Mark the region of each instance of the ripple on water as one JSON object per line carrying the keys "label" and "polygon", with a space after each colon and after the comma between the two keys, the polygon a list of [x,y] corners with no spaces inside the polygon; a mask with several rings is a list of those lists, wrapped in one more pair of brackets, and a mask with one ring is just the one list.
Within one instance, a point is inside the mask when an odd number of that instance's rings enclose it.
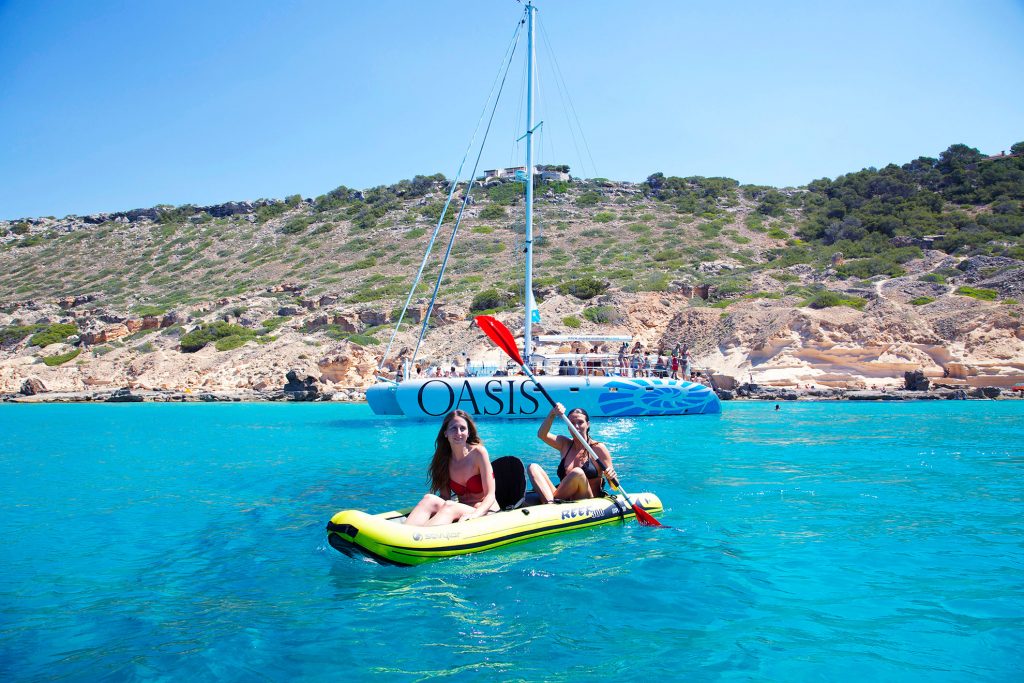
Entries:
{"label": "ripple on water", "polygon": [[[323,525],[340,508],[386,510],[414,502],[421,495],[437,425],[373,418],[364,406],[249,405],[37,406],[0,405],[0,421],[12,446],[0,458],[4,577],[0,588],[0,673],[6,680],[64,678],[320,679],[379,675],[402,680],[572,680],[662,678],[787,680],[840,679],[850,671],[867,680],[1014,680],[1024,667],[1024,523],[1020,511],[1024,493],[1024,403],[866,405],[830,404],[729,404],[722,416],[594,421],[594,433],[610,447],[627,491],[655,491],[664,501],[666,530],[616,524],[414,568],[385,567],[339,554],[325,543]],[[482,421],[479,430],[493,455],[514,453],[554,470],[556,455],[533,438],[534,424]],[[47,434],[47,457],[38,455],[38,434]]]}

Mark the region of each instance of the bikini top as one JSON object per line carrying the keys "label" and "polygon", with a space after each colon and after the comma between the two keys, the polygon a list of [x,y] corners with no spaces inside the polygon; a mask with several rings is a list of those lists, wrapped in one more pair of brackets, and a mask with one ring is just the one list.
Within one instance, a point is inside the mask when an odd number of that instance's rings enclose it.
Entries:
{"label": "bikini top", "polygon": [[[588,480],[601,478],[601,476],[592,459],[589,456],[581,468]],[[572,447],[572,442],[562,454],[562,458],[559,463],[557,471],[557,475],[560,481],[566,477],[565,458]]]}
{"label": "bikini top", "polygon": [[476,474],[471,477],[463,484],[458,483],[453,479],[450,480],[449,485],[453,493],[459,496],[462,496],[468,493],[475,494],[483,493],[483,486],[481,474]]}

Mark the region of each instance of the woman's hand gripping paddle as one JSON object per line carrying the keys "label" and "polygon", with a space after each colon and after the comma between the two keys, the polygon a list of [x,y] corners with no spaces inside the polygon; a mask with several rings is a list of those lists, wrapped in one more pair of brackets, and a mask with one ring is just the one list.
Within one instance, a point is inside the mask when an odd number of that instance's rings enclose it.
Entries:
{"label": "woman's hand gripping paddle", "polygon": [[[533,381],[553,408],[557,404],[525,364],[511,333],[501,322],[491,316],[482,315],[475,318],[477,324],[493,342],[521,367],[525,374]],[[652,515],[635,503],[621,487],[616,479],[608,476],[604,468],[591,447],[563,412],[560,416],[576,439],[583,444],[589,456],[597,468],[606,478],[614,489],[621,494],[634,511],[637,519],[642,525],[663,527]]]}

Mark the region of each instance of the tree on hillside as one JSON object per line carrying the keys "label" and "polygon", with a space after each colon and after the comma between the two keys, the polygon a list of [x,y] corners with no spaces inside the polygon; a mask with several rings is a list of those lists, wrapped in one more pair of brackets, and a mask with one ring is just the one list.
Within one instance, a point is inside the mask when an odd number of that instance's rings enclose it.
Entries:
{"label": "tree on hillside", "polygon": [[963,144],[954,144],[940,154],[937,167],[940,172],[947,174],[959,169],[962,169],[971,164],[975,164],[984,157],[977,149],[969,147]]}

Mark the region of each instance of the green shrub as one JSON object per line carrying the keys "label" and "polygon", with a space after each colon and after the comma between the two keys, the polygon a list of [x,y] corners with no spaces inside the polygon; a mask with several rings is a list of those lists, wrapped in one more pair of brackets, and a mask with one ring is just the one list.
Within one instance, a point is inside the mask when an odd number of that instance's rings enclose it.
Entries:
{"label": "green shrub", "polygon": [[376,345],[381,343],[378,339],[372,336],[363,334],[353,334],[347,337],[348,341],[349,341],[360,346],[365,346]]}
{"label": "green shrub", "polygon": [[608,287],[608,283],[589,276],[569,281],[559,285],[558,290],[563,295],[567,294],[583,300],[589,299],[604,293]]}
{"label": "green shrub", "polygon": [[791,236],[789,234],[777,227],[773,227],[768,230],[767,234],[769,238],[784,240],[789,238]]}
{"label": "green shrub", "polygon": [[188,353],[196,352],[204,347],[209,343],[233,336],[244,336],[251,338],[256,335],[253,331],[238,325],[232,324],[222,321],[218,321],[211,323],[204,323],[194,330],[182,336],[179,343],[182,351]]}
{"label": "green shrub", "polygon": [[155,352],[156,348],[152,342],[148,341],[136,347],[140,352],[146,353],[150,353]]}
{"label": "green shrub", "polygon": [[487,197],[496,204],[508,206],[516,203],[525,196],[524,186],[517,182],[505,182],[487,189]]}
{"label": "green shrub", "polygon": [[600,324],[615,323],[620,321],[621,317],[618,311],[614,306],[603,306],[589,307],[583,310],[583,316],[589,321]]}
{"label": "green shrub", "polygon": [[279,328],[283,324],[291,319],[290,316],[282,316],[280,317],[276,317],[270,318],[262,322],[261,327],[260,334],[268,334]]}
{"label": "green shrub", "polygon": [[669,276],[665,273],[654,272],[646,275],[638,281],[633,284],[630,291],[637,291],[660,292],[667,291],[669,284]]}
{"label": "green shrub", "polygon": [[941,284],[946,284],[946,278],[944,275],[937,273],[927,273],[929,274],[922,275],[919,279],[919,281],[926,282]]}
{"label": "green shrub", "polygon": [[766,230],[763,223],[763,219],[760,215],[751,213],[747,216],[744,222],[748,229],[755,232],[764,233]]}
{"label": "green shrub", "polygon": [[821,290],[816,292],[802,304],[805,306],[816,309],[820,309],[838,306],[846,306],[861,310],[866,303],[865,299],[854,296],[846,295],[828,290]]}
{"label": "green shrub", "polygon": [[329,324],[324,329],[325,333],[329,338],[340,341],[346,340],[361,346],[375,345],[381,343],[378,339],[369,334],[363,333],[354,333],[346,331],[337,325]]}
{"label": "green shrub", "polygon": [[955,293],[986,301],[995,301],[998,297],[998,292],[994,290],[982,288],[978,288],[967,286],[958,287]]}
{"label": "green shrub", "polygon": [[597,212],[593,217],[593,221],[600,223],[607,223],[615,220],[616,216],[613,212]]}
{"label": "green shrub", "polygon": [[580,207],[585,207],[594,206],[601,202],[603,198],[600,193],[592,191],[582,193],[575,201],[575,204]]}
{"label": "green shrub", "polygon": [[271,219],[281,215],[286,212],[289,208],[287,204],[280,202],[259,207],[255,212],[258,222],[263,223]]}
{"label": "green shrub", "polygon": [[918,306],[925,305],[931,303],[936,300],[932,297],[926,296],[921,296],[913,299],[909,302],[911,305]]}
{"label": "green shrub", "polygon": [[368,269],[374,267],[377,262],[375,256],[369,256],[353,263],[339,268],[337,272],[347,272]]}
{"label": "green shrub", "polygon": [[314,221],[313,217],[302,216],[294,218],[287,222],[284,226],[280,228],[280,232],[284,234],[296,234],[301,233],[307,229]]}
{"label": "green shrub", "polygon": [[36,246],[43,243],[45,241],[45,237],[39,233],[34,235],[31,235],[19,241],[14,243],[14,246],[19,248],[26,247]]}
{"label": "green shrub", "polygon": [[470,306],[471,312],[478,312],[503,308],[512,305],[516,299],[508,292],[499,292],[496,288],[491,288],[480,292],[474,297]]}
{"label": "green shrub", "polygon": [[251,333],[247,335],[232,335],[215,340],[215,348],[219,351],[229,351],[240,347],[249,341],[256,337]]}
{"label": "green shrub", "polygon": [[896,262],[883,256],[849,260],[836,268],[837,274],[842,277],[853,277],[865,279],[878,275],[885,275],[889,277],[898,277],[905,274],[905,270]]}
{"label": "green shrub", "polygon": [[45,365],[49,367],[53,367],[61,365],[77,357],[81,353],[81,349],[74,349],[66,353],[42,358]]}
{"label": "green shrub", "polygon": [[136,306],[132,309],[135,314],[141,317],[151,317],[166,315],[167,309],[161,306],[140,304]]}
{"label": "green shrub", "polygon": [[507,212],[504,206],[497,204],[490,204],[482,209],[479,214],[479,218],[486,220],[492,220],[503,219],[507,217]]}
{"label": "green shrub", "polygon": [[25,326],[10,326],[0,329],[0,345],[5,346],[12,346],[30,335],[34,334],[44,327],[40,325],[29,325]]}
{"label": "green shrub", "polygon": [[131,334],[124,338],[126,342],[139,339],[144,337],[150,334],[157,332],[157,328],[148,328],[144,329],[141,329],[136,332]]}
{"label": "green shrub", "polygon": [[574,329],[581,327],[582,321],[577,317],[573,315],[563,317],[562,322],[567,328]]}
{"label": "green shrub", "polygon": [[654,261],[663,262],[680,258],[680,254],[676,249],[668,248],[655,253],[652,257]]}
{"label": "green shrub", "polygon": [[78,332],[77,324],[72,323],[55,323],[47,326],[43,329],[32,336],[29,343],[34,346],[46,347],[51,344],[62,343],[70,336]]}

